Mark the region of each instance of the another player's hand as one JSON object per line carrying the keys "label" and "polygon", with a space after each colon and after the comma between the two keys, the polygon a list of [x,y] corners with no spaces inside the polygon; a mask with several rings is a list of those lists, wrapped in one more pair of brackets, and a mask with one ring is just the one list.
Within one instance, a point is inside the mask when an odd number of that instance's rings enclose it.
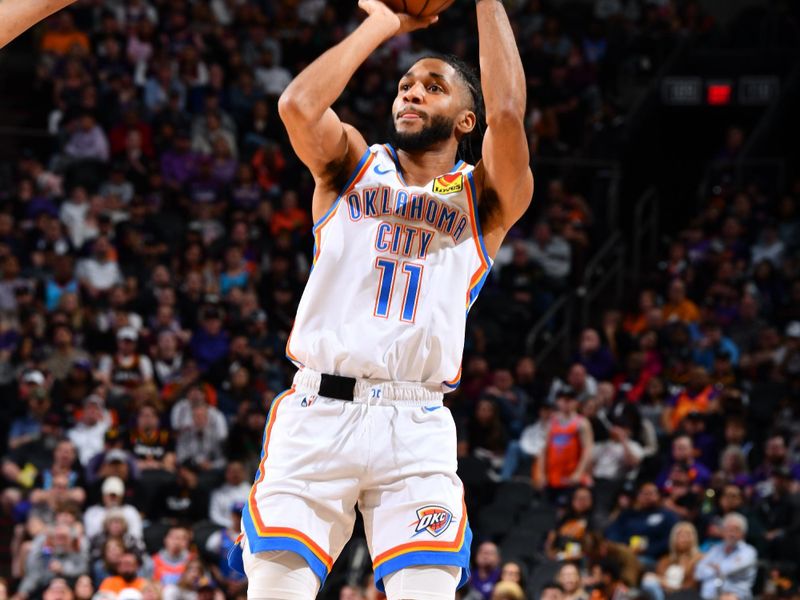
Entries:
{"label": "another player's hand", "polygon": [[363,10],[371,17],[385,19],[395,25],[396,29],[393,35],[398,35],[427,27],[438,21],[438,16],[426,17],[419,18],[403,13],[396,13],[384,3],[379,0],[359,0],[358,5]]}

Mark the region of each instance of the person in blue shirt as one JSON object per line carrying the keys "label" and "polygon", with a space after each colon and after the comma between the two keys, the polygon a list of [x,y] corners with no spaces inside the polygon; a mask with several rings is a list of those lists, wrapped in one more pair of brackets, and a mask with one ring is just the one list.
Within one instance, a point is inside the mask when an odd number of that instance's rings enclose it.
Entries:
{"label": "person in blue shirt", "polygon": [[747,533],[747,521],[740,513],[729,513],[723,520],[723,541],[712,547],[695,568],[695,578],[701,585],[701,597],[705,600],[715,600],[726,594],[734,594],[740,600],[753,600],[752,590],[757,574],[757,554],[755,549],[743,541]]}
{"label": "person in blue shirt", "polygon": [[612,541],[623,544],[631,548],[643,564],[652,567],[668,551],[670,533],[672,528],[679,520],[678,516],[673,512],[663,508],[661,495],[657,486],[651,482],[646,482],[640,486],[632,509],[623,510],[618,516],[608,527],[605,533],[607,538]]}

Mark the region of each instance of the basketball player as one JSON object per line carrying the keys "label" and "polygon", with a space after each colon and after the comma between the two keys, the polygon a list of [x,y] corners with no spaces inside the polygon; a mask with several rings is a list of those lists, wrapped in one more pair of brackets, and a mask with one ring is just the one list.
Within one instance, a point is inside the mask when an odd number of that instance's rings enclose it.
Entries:
{"label": "basketball player", "polygon": [[43,19],[72,3],[76,0],[0,0],[0,49],[29,28]]}
{"label": "basketball player", "polygon": [[232,563],[242,560],[249,580],[248,599],[306,600],[314,598],[352,532],[356,502],[362,512],[377,585],[392,600],[452,600],[457,586],[467,581],[471,536],[456,467],[456,433],[452,416],[442,405],[442,392],[454,389],[459,383],[467,311],[480,291],[505,234],[528,208],[534,190],[525,130],[526,80],[508,17],[500,0],[476,0],[487,127],[480,162],[474,167],[456,160],[459,149],[477,129],[484,109],[479,80],[456,59],[426,58],[414,64],[400,80],[391,115],[391,144],[369,146],[357,129],[342,122],[331,108],[359,66],[387,39],[434,23],[393,12],[378,0],[359,0],[369,17],[347,38],[306,67],[280,98],[279,109],[295,150],[317,181],[313,202],[315,249],[314,266],[298,309],[294,329],[287,344],[287,355],[299,367],[292,388],[274,400],[267,420],[262,457],[243,517],[243,536],[231,557]]}

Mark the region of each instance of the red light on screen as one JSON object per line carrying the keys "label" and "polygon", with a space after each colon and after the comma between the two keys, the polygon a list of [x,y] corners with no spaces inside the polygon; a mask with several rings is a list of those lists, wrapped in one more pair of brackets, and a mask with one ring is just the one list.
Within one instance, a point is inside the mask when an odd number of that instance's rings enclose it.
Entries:
{"label": "red light on screen", "polygon": [[707,101],[709,105],[721,106],[730,104],[732,93],[732,85],[728,83],[716,83],[707,85]]}

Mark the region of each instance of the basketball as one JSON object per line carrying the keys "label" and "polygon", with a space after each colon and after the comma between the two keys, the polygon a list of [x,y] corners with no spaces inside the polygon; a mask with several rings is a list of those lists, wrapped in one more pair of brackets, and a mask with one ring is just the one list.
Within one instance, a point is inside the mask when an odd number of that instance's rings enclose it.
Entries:
{"label": "basketball", "polygon": [[453,4],[454,0],[381,0],[396,12],[405,13],[415,17],[427,17],[436,15],[442,12],[448,8]]}

